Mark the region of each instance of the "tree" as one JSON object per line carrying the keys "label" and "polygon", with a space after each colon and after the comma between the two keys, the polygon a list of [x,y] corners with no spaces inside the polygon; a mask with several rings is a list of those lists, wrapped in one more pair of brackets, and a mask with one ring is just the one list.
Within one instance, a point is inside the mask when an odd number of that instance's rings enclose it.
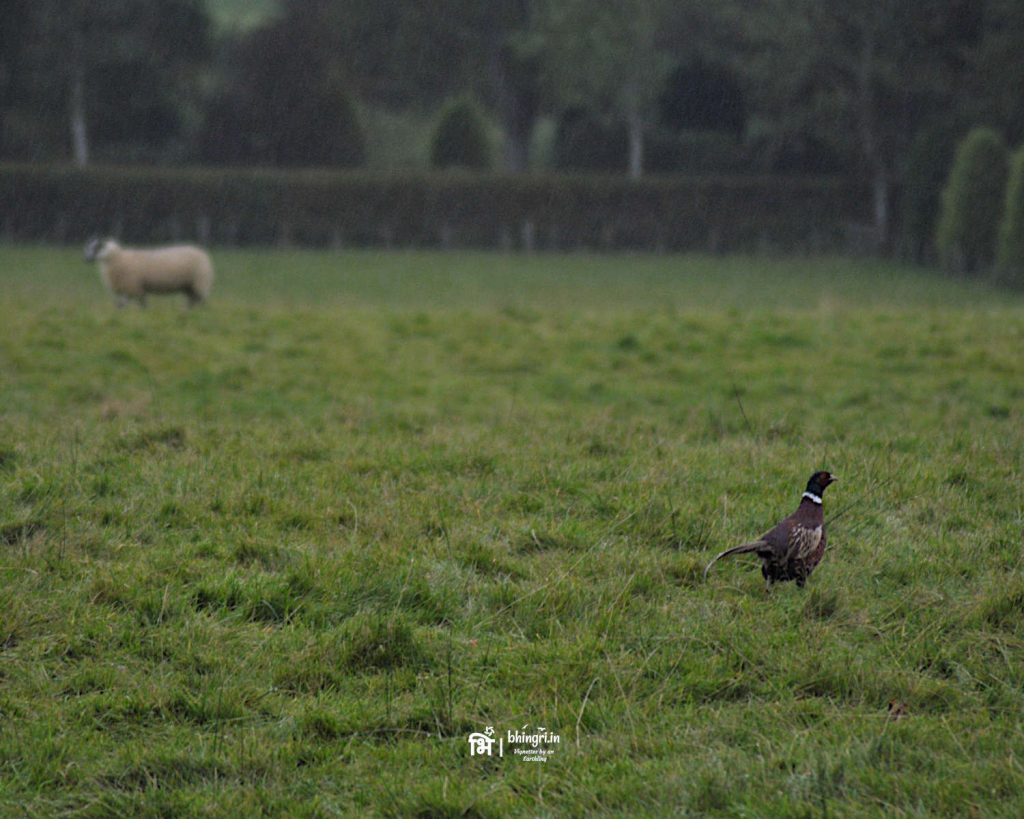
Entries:
{"label": "tree", "polygon": [[93,151],[93,133],[101,129],[106,145],[163,144],[178,137],[188,115],[185,109],[195,94],[197,69],[208,55],[208,21],[202,0],[108,0],[102,4],[82,0],[34,0],[20,19],[21,76],[16,107],[32,112],[31,129],[43,139],[58,126],[52,112],[58,112],[68,131],[72,157],[79,166],[88,163]]}
{"label": "tree", "polygon": [[998,247],[996,261],[996,270],[1001,278],[1018,285],[1024,284],[1024,146],[1015,152],[1012,159],[1003,216],[998,235]]}
{"label": "tree", "polygon": [[443,109],[432,143],[431,156],[432,164],[437,168],[460,167],[487,170],[491,164],[491,150],[486,121],[475,102],[468,96],[452,102]]}
{"label": "tree", "polygon": [[1024,95],[1020,92],[1024,85],[1024,5],[1018,0],[989,0],[977,4],[980,33],[977,44],[967,56],[971,70],[958,106],[971,112],[975,120],[995,123],[1001,127],[1012,142],[1024,141]]}
{"label": "tree", "polygon": [[478,0],[424,0],[415,4],[404,0],[287,0],[284,17],[314,20],[321,31],[328,32],[329,40],[312,40],[310,46],[329,48],[360,97],[370,103],[392,108],[430,108],[445,100],[467,92],[498,113],[505,137],[503,156],[506,169],[517,173],[527,169],[530,138],[540,110],[539,57],[541,44],[534,31],[538,0],[506,0],[500,3],[483,3]]}
{"label": "tree", "polygon": [[1007,172],[1007,147],[999,133],[990,128],[976,128],[967,135],[958,148],[942,198],[942,206],[936,240],[940,260],[946,269],[962,273],[975,273],[992,264],[1004,202]]}
{"label": "tree", "polygon": [[953,123],[944,123],[933,127],[925,127],[919,130],[907,154],[902,177],[901,220],[901,252],[915,262],[924,262],[934,257],[936,226],[939,217],[942,191],[946,184],[958,140],[959,130]]}
{"label": "tree", "polygon": [[444,89],[444,96],[467,93],[483,101],[497,113],[504,134],[503,161],[506,171],[521,172],[528,168],[530,139],[541,108],[540,55],[542,44],[536,32],[539,4],[544,0],[505,0],[499,3],[485,3],[478,0],[432,0],[420,5],[427,7],[427,14],[405,15],[405,30],[408,41],[444,45],[444,52],[430,54],[428,59],[430,66],[445,66],[447,73],[436,86]]}
{"label": "tree", "polygon": [[893,181],[900,176],[914,134],[922,125],[949,112],[965,73],[964,53],[976,45],[982,31],[977,6],[964,0],[849,0],[840,4],[815,0],[770,0],[748,3],[744,26],[745,47],[738,63],[755,93],[747,96],[755,106],[755,130],[782,145],[796,137],[816,136],[848,158],[852,167],[859,166],[871,181],[873,221],[880,246],[889,240],[889,203]]}
{"label": "tree", "polygon": [[638,178],[643,174],[645,134],[655,118],[657,98],[672,64],[671,57],[661,45],[659,34],[664,30],[671,3],[666,0],[623,0],[603,3],[590,0],[548,0],[541,26],[545,43],[544,66],[548,92],[558,106],[564,108],[579,107],[597,111],[624,124],[627,130],[628,144],[626,165],[631,178]]}
{"label": "tree", "polygon": [[212,101],[200,147],[200,156],[211,162],[284,166],[324,165],[347,167],[362,165],[367,157],[365,137],[344,67],[333,48],[334,34],[321,16],[293,14],[280,17],[247,35],[228,59],[226,85]]}
{"label": "tree", "polygon": [[658,99],[659,122],[674,131],[724,132],[739,137],[745,128],[747,116],[743,91],[733,71],[722,65],[709,62],[703,59],[696,59],[677,66],[668,76]]}
{"label": "tree", "polygon": [[543,45],[542,74],[548,105],[563,112],[578,108],[606,118],[612,131],[617,123],[626,130],[625,168],[634,179],[644,173],[646,141],[660,114],[660,101],[671,71],[681,65],[716,62],[735,33],[734,4],[741,0],[721,0],[715,3],[701,3],[696,0],[543,0],[536,33]]}
{"label": "tree", "polygon": [[26,47],[29,38],[30,0],[0,0],[0,17],[4,22],[0,29],[0,158],[17,152],[18,137],[12,133],[14,129],[13,121],[18,117],[24,94],[24,75],[27,62]]}
{"label": "tree", "polygon": [[612,122],[581,107],[571,107],[562,112],[558,120],[553,147],[553,165],[558,170],[602,172],[621,171],[628,144],[625,128],[621,123]]}
{"label": "tree", "polygon": [[529,144],[541,107],[541,41],[536,32],[538,0],[509,0],[508,2],[479,4],[485,15],[479,22],[483,36],[478,42],[484,47],[488,81],[481,92],[490,99],[500,115],[504,133],[504,168],[513,173],[527,170],[529,162]]}

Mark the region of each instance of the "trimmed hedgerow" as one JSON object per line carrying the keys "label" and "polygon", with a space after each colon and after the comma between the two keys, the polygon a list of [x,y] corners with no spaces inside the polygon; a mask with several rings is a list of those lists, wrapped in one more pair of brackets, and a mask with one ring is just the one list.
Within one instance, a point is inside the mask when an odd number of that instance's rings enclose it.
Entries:
{"label": "trimmed hedgerow", "polygon": [[833,178],[781,177],[653,177],[638,181],[607,175],[512,176],[486,173],[424,173],[386,174],[368,171],[236,169],[190,169],[0,165],[0,232],[10,240],[78,243],[93,233],[111,233],[128,242],[158,242],[187,238],[220,245],[265,245],[270,244],[485,247],[554,249],[619,248],[725,250],[763,248],[824,248],[840,246],[849,224],[867,221],[869,197],[862,186]]}

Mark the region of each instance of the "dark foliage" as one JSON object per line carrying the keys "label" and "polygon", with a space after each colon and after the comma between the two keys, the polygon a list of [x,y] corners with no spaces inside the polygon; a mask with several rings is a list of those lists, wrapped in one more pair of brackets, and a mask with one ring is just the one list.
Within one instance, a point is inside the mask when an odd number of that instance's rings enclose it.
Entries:
{"label": "dark foliage", "polygon": [[909,149],[901,189],[900,217],[901,227],[901,252],[916,263],[934,260],[934,238],[939,215],[941,192],[946,182],[959,135],[954,125],[945,123],[920,131]]}
{"label": "dark foliage", "polygon": [[362,245],[509,247],[522,244],[554,249],[576,248],[750,249],[767,245],[784,248],[837,246],[843,240],[843,224],[865,219],[859,207],[866,199],[863,190],[834,178],[735,177],[721,176],[652,178],[634,182],[619,176],[568,176],[517,177],[485,174],[386,174],[357,171],[206,170],[0,165],[0,209],[7,238],[16,240],[78,242],[97,232],[118,234],[127,242],[154,242],[191,237],[220,244],[269,244],[281,242]]}
{"label": "dark foliage", "polygon": [[554,166],[560,170],[585,171],[623,171],[625,167],[627,136],[625,126],[620,124],[611,124],[602,118],[582,108],[570,108],[562,114],[558,122],[554,150]]}
{"label": "dark foliage", "polygon": [[120,0],[96,4],[80,0],[36,0],[30,4],[18,0],[0,0],[0,156],[36,159],[68,156],[71,88],[76,81],[81,85],[82,112],[93,158],[127,160],[182,159],[190,140],[199,102],[197,74],[210,59],[210,27],[203,0]]}
{"label": "dark foliage", "polygon": [[997,233],[1003,210],[1007,176],[1007,149],[1001,134],[990,128],[974,128],[959,145],[941,200],[941,213],[937,230],[936,243],[941,263],[947,270],[964,273],[975,273],[991,267],[994,259]]}
{"label": "dark foliage", "polygon": [[[727,132],[689,130],[681,132],[660,128],[647,135],[645,165],[650,173],[740,173],[752,171],[751,154],[737,137]],[[628,138],[625,126],[594,115],[582,109],[569,109],[559,120],[554,149],[554,163],[559,170],[621,173],[625,170]]]}
{"label": "dark foliage", "polygon": [[324,47],[295,48],[295,44],[320,36],[315,32],[296,32],[290,18],[254,33],[239,49],[232,61],[235,66],[231,81],[211,106],[199,153],[207,161],[232,165],[323,166],[353,167],[365,163],[366,152],[365,138],[354,102],[340,68]]}
{"label": "dark foliage", "polygon": [[436,168],[460,167],[481,170],[490,168],[492,163],[492,149],[486,122],[478,105],[471,98],[463,97],[448,104],[442,112],[432,141],[431,154],[431,165]]}
{"label": "dark foliage", "polygon": [[667,79],[665,88],[659,99],[659,110],[661,125],[675,131],[725,132],[737,137],[742,135],[747,119],[746,104],[742,90],[736,77],[726,68],[698,61],[677,67]]}
{"label": "dark foliage", "polygon": [[996,265],[996,269],[1000,279],[1018,286],[1024,286],[1024,146],[1015,152],[1012,159],[1003,216],[999,232]]}

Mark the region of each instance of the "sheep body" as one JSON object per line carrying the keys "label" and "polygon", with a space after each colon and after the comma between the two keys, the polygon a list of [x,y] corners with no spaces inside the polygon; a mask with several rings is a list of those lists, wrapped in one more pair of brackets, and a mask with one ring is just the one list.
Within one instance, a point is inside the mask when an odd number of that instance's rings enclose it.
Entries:
{"label": "sheep body", "polygon": [[207,253],[197,246],[183,245],[149,249],[125,249],[112,239],[89,241],[85,250],[85,260],[98,262],[101,280],[122,307],[130,298],[144,306],[148,294],[184,293],[191,307],[206,301],[211,289],[214,276],[212,263]]}

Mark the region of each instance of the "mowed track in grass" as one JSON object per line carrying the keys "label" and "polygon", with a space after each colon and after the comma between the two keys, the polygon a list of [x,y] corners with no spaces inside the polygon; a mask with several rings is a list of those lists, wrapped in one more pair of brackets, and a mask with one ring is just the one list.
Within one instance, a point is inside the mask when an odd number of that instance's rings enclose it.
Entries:
{"label": "mowed track in grass", "polygon": [[[215,252],[219,278],[209,307],[188,314],[176,298],[117,312],[76,250],[0,247],[0,804],[6,812],[463,815],[641,813],[950,815],[1024,815],[1024,580],[1023,576],[1024,300],[1018,295],[886,264],[850,260],[401,253]],[[822,467],[841,477],[826,497],[831,549],[803,591],[788,584],[766,595],[756,564],[744,558],[718,565],[706,585],[699,574],[714,552],[760,533],[793,508],[811,470]],[[492,724],[498,731],[543,726],[562,737],[549,762],[470,758],[467,735]],[[888,719],[891,700],[907,715]]]}

